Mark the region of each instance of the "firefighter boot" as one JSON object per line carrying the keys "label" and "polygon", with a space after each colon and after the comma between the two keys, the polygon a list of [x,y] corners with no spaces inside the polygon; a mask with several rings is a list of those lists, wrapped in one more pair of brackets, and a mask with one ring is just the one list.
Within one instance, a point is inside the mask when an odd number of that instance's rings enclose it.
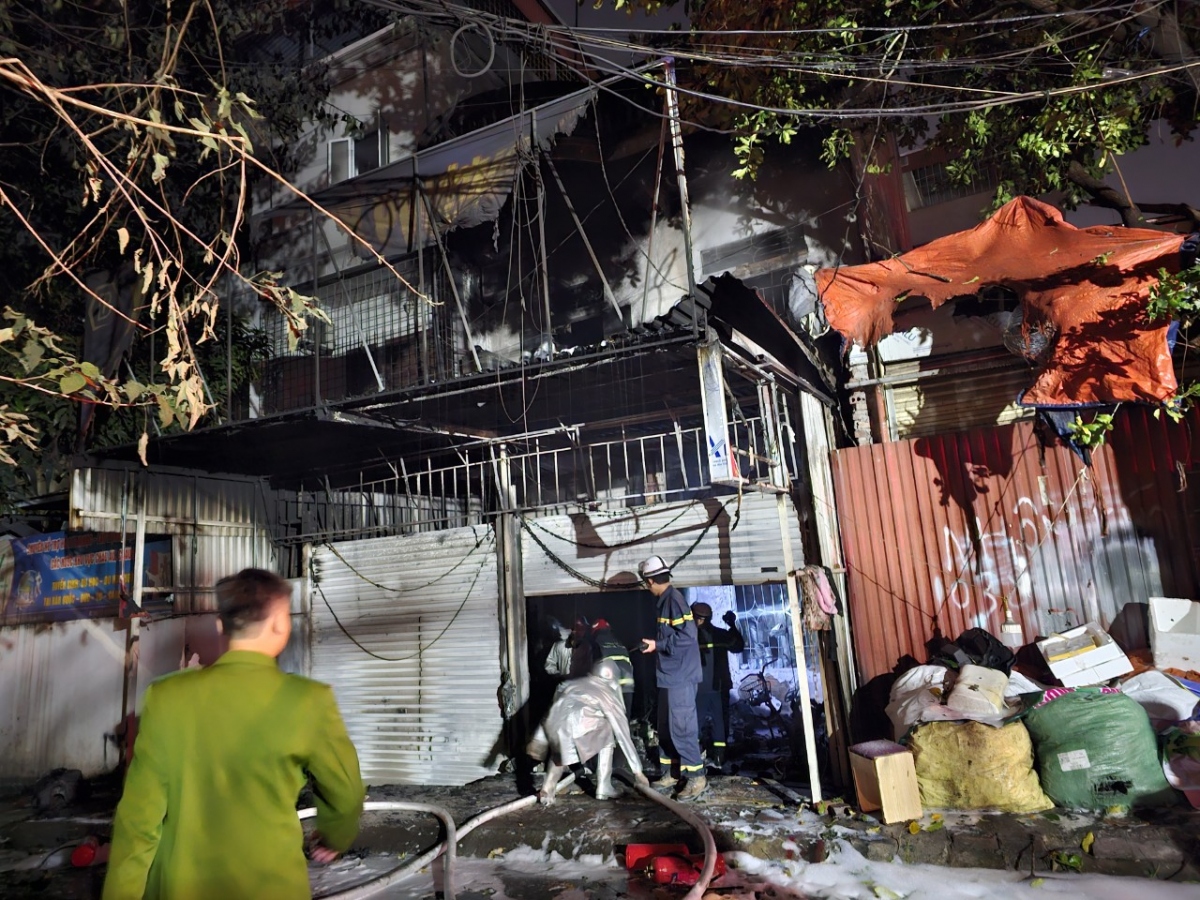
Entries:
{"label": "firefighter boot", "polygon": [[698,776],[689,777],[684,787],[676,794],[675,799],[679,801],[687,801],[696,799],[706,790],[708,785],[707,778],[703,775],[696,775]]}
{"label": "firefighter boot", "polygon": [[614,798],[617,794],[611,779],[613,767],[613,747],[609,746],[599,751],[597,758],[595,785],[596,783],[595,796],[596,800],[606,800]]}

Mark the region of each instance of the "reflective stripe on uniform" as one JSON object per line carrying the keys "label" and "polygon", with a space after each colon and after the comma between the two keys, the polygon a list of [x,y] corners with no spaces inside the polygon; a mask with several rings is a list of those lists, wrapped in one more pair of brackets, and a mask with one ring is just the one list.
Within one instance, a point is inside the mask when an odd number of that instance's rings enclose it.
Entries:
{"label": "reflective stripe on uniform", "polygon": [[706,767],[702,764],[698,765],[681,765],[681,771],[685,773],[702,773]]}
{"label": "reflective stripe on uniform", "polygon": [[658,618],[657,621],[660,624],[667,624],[673,627],[676,627],[689,621],[693,621],[693,617],[690,613],[680,618],[676,619]]}

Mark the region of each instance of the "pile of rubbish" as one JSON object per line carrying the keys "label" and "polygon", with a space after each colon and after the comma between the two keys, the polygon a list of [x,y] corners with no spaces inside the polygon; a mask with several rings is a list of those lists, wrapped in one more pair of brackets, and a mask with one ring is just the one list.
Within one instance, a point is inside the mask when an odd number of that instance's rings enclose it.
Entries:
{"label": "pile of rubbish", "polygon": [[[887,711],[896,741],[911,753],[922,807],[1031,813],[1054,807],[1119,813],[1136,807],[1172,806],[1183,800],[1200,809],[1200,673],[1162,666],[1139,659],[1138,667],[1097,625],[1089,624],[1038,642],[1040,670],[1018,665],[1012,650],[984,629],[971,629],[933,655],[930,662],[902,673],[892,687]],[[1062,686],[1041,683],[1021,671],[1023,667]]]}

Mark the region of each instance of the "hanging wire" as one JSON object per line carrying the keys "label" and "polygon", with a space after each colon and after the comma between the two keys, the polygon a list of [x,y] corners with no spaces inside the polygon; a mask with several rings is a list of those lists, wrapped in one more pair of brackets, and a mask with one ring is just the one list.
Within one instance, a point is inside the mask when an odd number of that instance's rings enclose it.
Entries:
{"label": "hanging wire", "polygon": [[[519,516],[522,527],[534,542],[553,563],[573,578],[581,582],[602,590],[628,590],[637,586],[628,584],[611,584],[605,580],[596,579],[577,570],[548,547],[538,536],[530,526],[529,521],[523,516]],[[674,570],[695,551],[722,515],[728,513],[727,504],[722,503],[721,508],[710,517],[695,540],[668,568]],[[734,516],[729,529],[730,534],[734,533],[740,521],[743,494],[739,485]],[[615,545],[608,549],[626,547],[645,542],[645,537],[636,541]],[[695,508],[690,503],[688,509]]]}
{"label": "hanging wire", "polygon": [[[729,52],[715,52],[704,47],[673,47],[669,52],[678,59],[724,66],[783,67],[796,74],[810,74],[817,78],[885,82],[889,79],[874,74],[889,58],[889,46],[898,35],[977,27],[1019,26],[1040,28],[1046,21],[1079,22],[1106,12],[1124,13],[1125,18],[1082,29],[1066,36],[1076,39],[1103,32],[1166,3],[1162,0],[1145,8],[1134,4],[1109,5],[1001,18],[974,23],[944,22],[920,25],[858,26],[851,28],[803,28],[788,32],[754,31],[719,33],[789,37],[839,35],[849,32],[881,35],[866,44],[840,46],[826,55],[758,48],[752,53],[736,46]],[[533,24],[446,3],[417,0],[362,0],[390,10],[450,22],[475,22],[503,27],[506,38],[535,47],[588,82],[633,104],[632,100],[580,70],[580,58],[600,72],[619,75],[657,88],[659,81],[642,70],[622,65],[600,52],[619,50],[634,56],[659,58],[664,50],[637,42],[596,36],[592,31]],[[895,118],[977,111],[1000,106],[1073,95],[1189,70],[1200,66],[1200,59],[1084,84],[1032,91],[1006,91],[960,84],[890,81],[894,86],[930,92],[981,94],[979,99],[839,109],[770,106],[681,86],[679,92],[697,99],[787,118],[834,121],[874,117]],[[1021,63],[1039,50],[1052,50],[1065,36],[1048,35],[1034,46],[1003,50],[994,55],[909,63],[911,70],[981,70],[991,66],[1018,73],[1029,66]],[[880,43],[882,54],[856,58],[858,47]],[[999,61],[1011,61],[1013,66],[995,67]]]}
{"label": "hanging wire", "polygon": [[[419,645],[415,653],[402,657],[386,657],[371,650],[360,642],[343,624],[324,592],[320,582],[316,577],[315,562],[310,562],[310,581],[316,588],[335,623],[344,636],[360,650],[370,656],[381,661],[392,662],[404,662],[419,658],[440,641],[454,624],[470,598],[481,574],[487,567],[488,555],[482,557],[480,566],[470,585],[464,593],[462,600],[450,619],[436,637],[423,647]],[[359,577],[377,587],[384,587],[367,579],[351,567],[352,571]],[[466,555],[471,556],[472,551]]]}

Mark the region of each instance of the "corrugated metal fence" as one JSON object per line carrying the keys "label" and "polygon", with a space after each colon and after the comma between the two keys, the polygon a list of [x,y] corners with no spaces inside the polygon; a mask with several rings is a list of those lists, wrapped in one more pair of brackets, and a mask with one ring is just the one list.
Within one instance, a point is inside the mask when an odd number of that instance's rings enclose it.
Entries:
{"label": "corrugated metal fence", "polygon": [[969,627],[986,627],[998,634],[1006,602],[1023,628],[1025,641],[1088,621],[1100,621],[1127,648],[1147,645],[1145,603],[1152,594],[1200,599],[1200,413],[1194,412],[1180,425],[1139,408],[1122,410],[1105,446],[1094,455],[1091,469],[1061,444],[1041,445],[1031,422],[837,451],[834,456],[837,508],[845,551],[856,653],[864,680],[889,671],[904,654],[925,662],[927,641],[938,634],[952,639]]}

